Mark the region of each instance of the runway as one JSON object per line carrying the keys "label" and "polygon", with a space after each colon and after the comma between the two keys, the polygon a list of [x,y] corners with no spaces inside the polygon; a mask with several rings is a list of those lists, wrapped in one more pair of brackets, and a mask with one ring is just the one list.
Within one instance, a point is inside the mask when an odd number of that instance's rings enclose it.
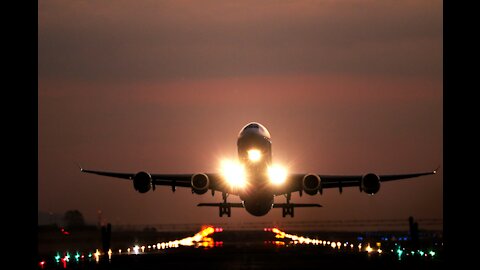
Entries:
{"label": "runway", "polygon": [[443,261],[443,244],[439,238],[423,238],[420,248],[413,250],[409,241],[390,233],[374,234],[303,232],[303,235],[283,231],[278,228],[268,228],[252,231],[226,231],[221,228],[205,226],[202,230],[189,235],[185,232],[176,232],[178,238],[174,238],[174,234],[152,234],[148,237],[142,237],[138,234],[130,239],[137,239],[130,245],[126,245],[125,236],[113,235],[111,246],[107,252],[103,252],[101,248],[77,250],[73,247],[79,241],[72,241],[72,247],[65,246],[63,251],[39,253],[39,269],[151,269],[155,268],[224,269],[315,269],[329,267],[333,269],[356,269],[368,267],[370,269],[408,269],[420,267],[424,269],[440,267]]}

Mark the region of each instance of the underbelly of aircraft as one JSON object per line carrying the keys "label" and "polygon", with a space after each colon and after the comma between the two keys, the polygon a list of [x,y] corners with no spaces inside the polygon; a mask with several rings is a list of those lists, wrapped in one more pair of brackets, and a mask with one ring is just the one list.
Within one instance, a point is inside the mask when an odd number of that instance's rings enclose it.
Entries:
{"label": "underbelly of aircraft", "polygon": [[269,194],[252,194],[244,199],[243,202],[244,207],[246,211],[255,216],[263,216],[267,214],[269,212],[272,207],[274,202],[274,198],[273,195]]}

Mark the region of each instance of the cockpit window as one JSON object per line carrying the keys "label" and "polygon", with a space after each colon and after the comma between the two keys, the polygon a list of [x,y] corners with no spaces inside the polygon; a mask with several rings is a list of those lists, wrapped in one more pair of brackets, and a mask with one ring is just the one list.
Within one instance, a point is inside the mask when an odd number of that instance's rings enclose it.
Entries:
{"label": "cockpit window", "polygon": [[271,139],[270,134],[266,128],[262,125],[259,123],[255,122],[251,122],[243,127],[239,134],[239,137],[245,134],[254,133],[260,134],[265,137]]}

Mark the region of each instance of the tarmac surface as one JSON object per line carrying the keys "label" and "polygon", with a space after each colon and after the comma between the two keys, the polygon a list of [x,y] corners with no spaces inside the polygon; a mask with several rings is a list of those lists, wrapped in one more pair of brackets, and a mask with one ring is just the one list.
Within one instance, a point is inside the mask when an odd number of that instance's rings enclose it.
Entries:
{"label": "tarmac surface", "polygon": [[[364,269],[439,269],[443,262],[441,250],[437,245],[435,256],[422,255],[400,256],[394,249],[399,244],[390,240],[382,242],[383,253],[365,251],[365,246],[360,249],[355,241],[355,246],[344,245],[334,248],[329,244],[308,244],[295,242],[287,238],[278,239],[273,232],[260,232],[238,231],[236,232],[217,232],[206,237],[207,241],[190,246],[178,245],[163,249],[154,248],[156,241],[169,241],[175,239],[173,234],[150,233],[141,235],[137,234],[132,238],[120,237],[118,233],[113,235],[117,242],[112,240],[111,255],[103,253],[97,257],[87,252],[77,252],[76,258],[74,249],[65,246],[63,250],[70,250],[68,262],[63,259],[65,252],[60,252],[62,259],[55,259],[52,251],[40,252],[38,269],[225,269],[229,270],[246,269]],[[322,234],[310,232],[304,235],[313,239],[328,239],[326,235],[331,235],[332,245],[334,236],[341,241],[353,241],[354,234]],[[134,239],[138,242],[152,240],[149,246],[145,244],[141,250],[142,243],[136,244],[136,251],[131,244],[128,251],[125,245],[129,240],[119,241],[120,238]],[[68,245],[82,244],[78,239],[70,238]],[[184,237],[193,233],[180,233],[178,237]],[[374,247],[376,239],[371,239]],[[122,252],[117,248],[123,246]],[[82,240],[87,238],[82,234]],[[402,246],[408,246],[405,241]]]}

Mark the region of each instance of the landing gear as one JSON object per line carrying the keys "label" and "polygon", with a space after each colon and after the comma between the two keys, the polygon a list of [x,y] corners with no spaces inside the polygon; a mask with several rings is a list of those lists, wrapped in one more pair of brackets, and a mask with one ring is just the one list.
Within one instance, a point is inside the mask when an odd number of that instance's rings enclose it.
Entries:
{"label": "landing gear", "polygon": [[231,217],[231,208],[230,204],[227,203],[228,194],[226,192],[222,192],[222,195],[223,203],[219,204],[219,216],[221,217],[225,214],[229,217]]}
{"label": "landing gear", "polygon": [[244,208],[243,203],[228,203],[226,198],[230,195],[226,192],[222,192],[222,194],[223,202],[217,203],[200,203],[196,206],[218,207],[219,209],[219,216],[221,217],[224,215],[228,215],[226,216],[231,217],[231,208]]}
{"label": "landing gear", "polygon": [[286,200],[286,204],[282,205],[282,217],[287,217],[285,216],[290,215],[293,219],[294,215],[294,207],[291,203],[290,205],[291,193],[287,193],[286,195],[285,193]]}
{"label": "landing gear", "polygon": [[288,205],[290,202],[291,197],[291,193],[288,193],[284,195],[286,197],[286,201]]}
{"label": "landing gear", "polygon": [[293,219],[294,215],[294,207],[291,205],[286,205],[282,207],[282,217],[287,217],[285,216],[290,215]]}
{"label": "landing gear", "polygon": [[225,203],[219,205],[219,216],[221,217],[225,214],[229,217],[231,217],[231,208],[229,204]]}

